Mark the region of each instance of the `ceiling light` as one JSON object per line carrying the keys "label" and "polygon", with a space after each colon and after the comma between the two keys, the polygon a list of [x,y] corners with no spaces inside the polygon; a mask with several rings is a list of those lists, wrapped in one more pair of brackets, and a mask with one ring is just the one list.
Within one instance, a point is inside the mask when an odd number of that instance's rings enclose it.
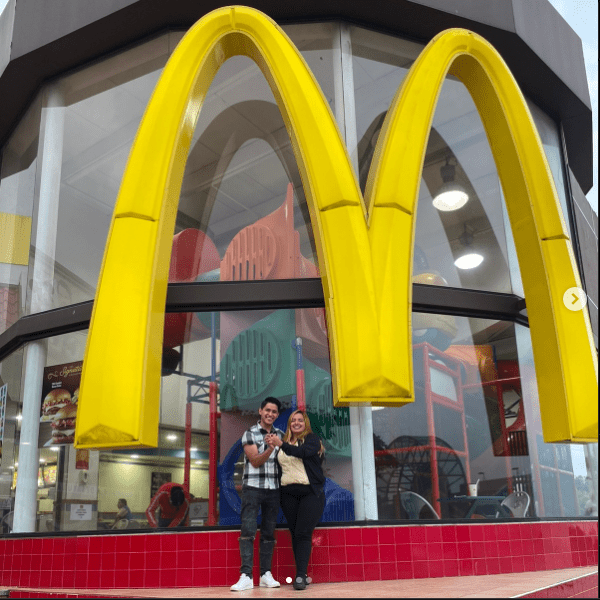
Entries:
{"label": "ceiling light", "polygon": [[195,464],[199,465],[204,463],[203,462],[202,460],[198,460],[194,462],[196,463]]}
{"label": "ceiling light", "polygon": [[465,270],[476,268],[478,266],[483,262],[484,258],[482,255],[475,253],[470,253],[462,256],[457,259],[454,263],[457,268]]}
{"label": "ceiling light", "polygon": [[39,460],[40,463],[45,463],[45,459],[41,458]]}
{"label": "ceiling light", "polygon": [[453,183],[442,187],[434,199],[433,204],[436,209],[447,212],[456,210],[464,206],[468,202],[469,197],[465,190],[458,184]]}
{"label": "ceiling light", "polygon": [[170,434],[166,436],[167,441],[168,440],[173,441],[177,440],[177,435],[173,434]]}
{"label": "ceiling light", "polygon": [[198,448],[196,447],[191,447],[190,450],[190,452],[197,452],[198,450]]}
{"label": "ceiling light", "polygon": [[61,449],[57,446],[54,446],[50,447],[51,452],[52,451],[57,452]]}
{"label": "ceiling light", "polygon": [[441,167],[440,173],[443,183],[433,200],[433,206],[438,210],[447,212],[456,210],[464,206],[467,202],[469,197],[463,186],[455,182],[455,165],[449,164],[450,157],[446,157],[446,164]]}
{"label": "ceiling light", "polygon": [[131,457],[133,459],[138,459],[139,457],[140,456],[136,454],[132,454]]}
{"label": "ceiling light", "polygon": [[16,416],[16,420],[19,421],[21,421],[23,417],[22,416],[21,414],[20,414]]}

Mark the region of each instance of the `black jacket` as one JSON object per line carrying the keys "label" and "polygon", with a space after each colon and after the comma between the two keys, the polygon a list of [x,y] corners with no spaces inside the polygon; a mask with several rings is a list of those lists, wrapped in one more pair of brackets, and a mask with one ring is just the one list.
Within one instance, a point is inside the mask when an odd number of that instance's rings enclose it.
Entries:
{"label": "black jacket", "polygon": [[315,433],[310,433],[297,446],[284,442],[280,449],[288,455],[302,459],[311,487],[314,493],[319,495],[324,488],[325,480],[325,476],[322,467],[323,457],[318,454],[320,449],[321,443],[319,438]]}

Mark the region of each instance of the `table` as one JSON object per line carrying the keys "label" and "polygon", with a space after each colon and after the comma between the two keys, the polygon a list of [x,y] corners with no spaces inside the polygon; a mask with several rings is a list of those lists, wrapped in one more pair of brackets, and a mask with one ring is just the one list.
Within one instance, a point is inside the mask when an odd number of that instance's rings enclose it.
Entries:
{"label": "table", "polygon": [[485,507],[493,507],[495,516],[512,518],[513,516],[510,510],[506,507],[502,505],[502,501],[507,497],[503,496],[454,496],[456,497],[443,498],[439,498],[439,502],[450,503],[461,503],[465,505],[466,509],[466,513],[463,518],[470,519],[476,512],[478,508]]}

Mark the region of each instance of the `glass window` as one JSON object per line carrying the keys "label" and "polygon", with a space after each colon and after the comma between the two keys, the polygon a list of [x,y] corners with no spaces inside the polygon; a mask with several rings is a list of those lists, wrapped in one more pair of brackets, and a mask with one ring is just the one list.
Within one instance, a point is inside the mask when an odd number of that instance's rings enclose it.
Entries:
{"label": "glass window", "polygon": [[[221,67],[205,100],[191,146],[182,187],[175,234],[191,229],[175,243],[193,253],[201,248],[204,258],[171,275],[171,281],[200,281],[308,277],[318,276],[308,210],[295,160],[284,122],[265,78],[250,59],[234,57]],[[39,170],[33,245],[34,259],[29,275],[28,312],[38,312],[93,299],[113,209],[130,148],[149,99],[163,67],[182,34],[173,32],[79,71],[48,86],[44,91],[41,126],[43,159]],[[332,39],[335,25],[290,25],[286,29],[319,80],[330,105],[335,106],[332,85]],[[4,278],[0,269],[0,291],[15,305],[19,278],[15,267]],[[4,162],[5,178],[17,169],[8,157]],[[23,151],[26,147],[22,140],[16,146]]]}
{"label": "glass window", "polygon": [[[28,476],[37,478],[37,531],[78,531],[149,527],[145,512],[162,483],[189,483],[192,509],[184,525],[239,525],[243,457],[240,439],[243,432],[257,422],[260,403],[268,394],[279,398],[284,408],[275,425],[284,430],[293,407],[306,407],[314,430],[322,439],[326,448],[327,504],[324,521],[354,520],[350,442],[349,408],[333,408],[331,379],[324,309],[166,314],[165,341],[181,328],[178,344],[164,345],[161,378],[161,399],[158,447],[122,450],[76,450],[73,445],[81,371],[87,331],[72,333],[48,339],[44,344],[46,354],[35,391],[42,401],[38,441],[39,471]],[[12,386],[20,384],[21,351],[3,361],[0,376]],[[15,435],[5,444],[2,467],[11,470],[6,491],[10,498],[13,466],[17,468]],[[218,470],[210,471],[210,430],[217,440]],[[32,358],[22,378],[31,386],[39,362]],[[210,401],[213,392],[220,418],[211,419]],[[186,430],[189,434],[189,472],[186,468]],[[298,395],[297,378],[304,378],[303,395]],[[187,405],[191,407],[190,420],[186,423]],[[211,503],[211,490],[220,490]],[[123,500],[129,509],[121,516]],[[10,404],[10,415],[20,409]],[[18,398],[19,387],[9,396]]]}
{"label": "glass window", "polygon": [[532,101],[527,100],[528,106],[538,131],[555,184],[564,218],[567,232],[571,232],[566,194],[565,177],[561,137],[556,123]]}
{"label": "glass window", "polygon": [[0,436],[0,535],[12,532],[14,509],[14,500],[16,480],[16,472],[18,468],[18,448],[22,418],[22,402],[21,375],[23,359],[23,350],[21,349],[6,357],[0,364],[0,428],[3,424],[3,431]]}
{"label": "glass window", "polygon": [[[430,134],[424,163],[418,203],[415,245],[414,282],[501,292],[512,292],[507,259],[508,253],[500,185],[494,161],[481,120],[470,95],[462,83],[448,76],[441,91]],[[351,31],[352,42],[359,179],[363,192],[380,130],[394,95],[423,46],[352,26]],[[461,204],[444,200],[442,195],[451,191],[462,196]]]}
{"label": "glass window", "polygon": [[40,118],[40,97],[38,96],[22,119],[4,147],[0,159],[1,168],[0,173],[0,334],[15,323],[25,312],[25,305],[27,293],[27,273],[30,260],[30,244],[34,195],[36,180]]}
{"label": "glass window", "polygon": [[546,444],[543,440],[529,334],[526,328],[507,322],[415,313],[413,319],[415,402],[402,407],[373,409],[379,519],[435,519],[556,516],[574,517],[598,511],[596,496],[592,487],[597,479],[597,464],[592,464],[587,446]]}
{"label": "glass window", "polygon": [[[247,57],[232,57],[221,67],[211,85],[203,105],[190,148],[182,188],[177,219],[176,234],[188,228],[186,245],[191,253],[199,247],[209,251],[212,258],[186,274],[189,281],[273,279],[319,276],[308,209],[294,154],[282,116],[266,80],[254,62]],[[295,25],[286,28],[321,85],[330,106],[335,105],[332,84],[332,45],[333,25]],[[189,242],[194,235],[195,244]]]}
{"label": "glass window", "polygon": [[538,486],[534,501],[535,511],[538,516],[558,517],[565,516],[598,516],[598,444],[546,444],[543,439],[539,406],[540,399],[538,395],[529,328],[517,325],[515,332],[523,384],[523,393],[525,400],[525,416],[528,426],[528,443],[531,454],[531,464],[540,472],[534,483]]}
{"label": "glass window", "polygon": [[[275,425],[285,431],[292,408],[306,406],[314,430],[325,443],[328,506],[323,521],[353,520],[354,511],[352,490],[349,421],[348,408],[333,408],[327,336],[324,319],[324,309],[274,310],[166,315],[166,332],[175,327],[177,320],[187,333],[181,346],[164,349],[161,418],[161,426],[181,431],[184,424],[186,403],[191,402],[193,407],[192,432],[207,441],[210,432],[209,391],[211,379],[218,381],[219,431],[218,451],[219,457],[218,485],[220,492],[217,506],[206,505],[206,515],[217,514],[216,522],[222,525],[236,525],[240,523],[240,496],[243,465],[243,452],[240,440],[243,433],[257,422],[260,403],[266,396],[276,396],[282,403],[283,409]],[[304,378],[305,396],[298,397],[297,385],[298,377]],[[208,499],[208,486],[216,483],[207,479],[203,499]],[[207,444],[200,449],[208,452]]]}
{"label": "glass window", "polygon": [[29,312],[38,312],[92,299],[94,295],[110,222],[127,157],[148,100],[170,52],[169,34],[88,67],[47,86],[44,92],[41,127],[41,159],[39,168],[35,219],[37,227],[33,240],[34,259],[30,275]]}

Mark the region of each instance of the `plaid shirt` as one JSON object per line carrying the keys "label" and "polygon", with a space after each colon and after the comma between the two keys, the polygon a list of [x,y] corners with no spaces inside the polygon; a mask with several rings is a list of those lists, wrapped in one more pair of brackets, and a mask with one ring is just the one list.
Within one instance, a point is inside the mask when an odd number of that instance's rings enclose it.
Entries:
{"label": "plaid shirt", "polygon": [[[244,461],[243,486],[264,489],[279,489],[278,464],[276,458],[279,448],[275,449],[264,464],[257,468],[252,465],[244,452]],[[263,453],[267,448],[265,441],[265,437],[269,432],[262,428],[259,421],[242,435],[241,441],[243,446],[251,444],[256,446],[259,454]],[[274,433],[282,440],[284,432],[273,426],[270,433]]]}

